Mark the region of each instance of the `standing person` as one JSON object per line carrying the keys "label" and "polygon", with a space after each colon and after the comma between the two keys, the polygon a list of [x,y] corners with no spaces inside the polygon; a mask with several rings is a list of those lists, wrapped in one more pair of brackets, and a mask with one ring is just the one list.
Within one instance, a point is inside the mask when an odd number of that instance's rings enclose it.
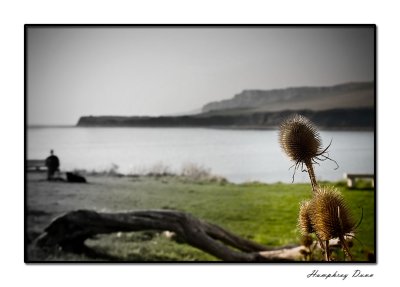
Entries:
{"label": "standing person", "polygon": [[56,171],[59,171],[59,167],[60,163],[58,157],[54,155],[54,151],[52,149],[50,152],[50,156],[46,158],[45,165],[46,163],[47,171],[47,178],[48,180],[52,180],[54,175]]}

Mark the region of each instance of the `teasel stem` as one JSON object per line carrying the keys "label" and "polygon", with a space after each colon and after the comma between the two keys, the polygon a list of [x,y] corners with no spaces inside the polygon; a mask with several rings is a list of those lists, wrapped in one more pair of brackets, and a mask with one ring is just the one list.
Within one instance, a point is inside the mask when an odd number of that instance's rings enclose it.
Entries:
{"label": "teasel stem", "polygon": [[322,241],[318,235],[316,235],[318,242],[321,248],[324,250],[325,247]]}
{"label": "teasel stem", "polygon": [[330,251],[329,244],[329,240],[325,240],[325,261],[330,261]]}
{"label": "teasel stem", "polygon": [[349,257],[351,262],[352,260],[353,262],[353,258],[350,252],[349,248],[345,239],[344,236],[340,236],[339,239],[340,242],[343,248],[345,255]]}
{"label": "teasel stem", "polygon": [[311,160],[309,160],[305,162],[306,168],[307,166],[307,171],[309,175],[313,191],[314,195],[316,193],[318,185],[316,180],[316,176],[315,175],[313,166]]}
{"label": "teasel stem", "polygon": [[325,261],[329,261],[329,257],[328,253],[329,247],[329,239],[328,241],[324,241],[320,239],[320,237],[316,234],[317,239],[321,248],[324,252],[325,256]]}
{"label": "teasel stem", "polygon": [[[351,261],[353,260],[349,249],[346,241],[343,235],[340,235],[339,238],[339,240],[343,248],[345,255],[349,257]],[[343,231],[343,225],[340,212],[340,208],[338,205],[338,217],[340,225],[340,227]]]}

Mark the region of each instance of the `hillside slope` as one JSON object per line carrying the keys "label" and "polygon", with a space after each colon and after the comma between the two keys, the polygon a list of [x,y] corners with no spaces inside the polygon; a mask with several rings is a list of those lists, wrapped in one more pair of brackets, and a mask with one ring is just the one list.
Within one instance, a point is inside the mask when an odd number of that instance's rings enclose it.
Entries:
{"label": "hillside slope", "polygon": [[268,112],[286,110],[300,110],[307,109],[315,111],[342,108],[362,108],[374,106],[374,82],[366,82],[364,83],[349,83],[328,87],[297,87],[284,89],[264,90],[245,90],[231,99],[208,103],[202,107],[202,113],[220,113],[218,112],[241,113]]}

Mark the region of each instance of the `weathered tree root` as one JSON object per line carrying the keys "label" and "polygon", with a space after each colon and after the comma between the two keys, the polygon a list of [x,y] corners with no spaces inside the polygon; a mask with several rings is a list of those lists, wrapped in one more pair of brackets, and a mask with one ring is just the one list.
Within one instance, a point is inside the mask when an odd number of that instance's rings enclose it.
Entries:
{"label": "weathered tree root", "polygon": [[115,213],[104,213],[88,210],[76,210],[68,213],[55,219],[38,238],[35,243],[38,247],[53,246],[59,246],[68,251],[81,252],[87,248],[84,244],[85,240],[97,234],[105,234],[117,232],[127,232],[147,230],[171,231],[175,233],[188,244],[210,254],[223,261],[240,262],[260,261],[277,262],[298,260],[301,255],[300,251],[303,247],[299,246],[293,247],[270,248],[238,236],[216,225],[205,222],[187,213],[169,210],[149,210]]}

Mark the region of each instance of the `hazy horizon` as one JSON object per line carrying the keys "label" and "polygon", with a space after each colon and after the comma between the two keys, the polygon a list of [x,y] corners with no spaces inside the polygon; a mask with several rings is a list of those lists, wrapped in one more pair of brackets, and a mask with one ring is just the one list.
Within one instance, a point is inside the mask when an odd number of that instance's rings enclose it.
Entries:
{"label": "hazy horizon", "polygon": [[370,27],[264,27],[143,27],[139,26],[123,27],[72,27],[30,26],[27,30],[27,73],[27,125],[75,125],[80,116],[98,115],[137,116],[143,115],[152,116],[180,114],[198,110],[207,103],[231,98],[244,90],[253,89],[265,90],[305,86],[330,86],[351,82],[374,82],[374,30]]}

